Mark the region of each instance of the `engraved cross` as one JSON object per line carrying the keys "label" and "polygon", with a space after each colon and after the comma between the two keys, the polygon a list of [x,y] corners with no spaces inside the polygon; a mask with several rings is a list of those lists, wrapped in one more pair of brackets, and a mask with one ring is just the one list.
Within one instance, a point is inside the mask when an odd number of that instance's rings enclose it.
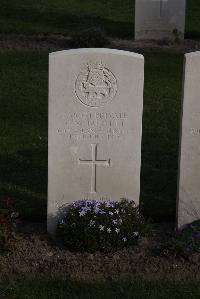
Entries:
{"label": "engraved cross", "polygon": [[108,167],[110,166],[110,159],[108,160],[97,160],[97,144],[91,144],[92,150],[92,160],[83,160],[79,159],[79,164],[84,165],[91,165],[91,189],[90,193],[96,194],[94,193],[98,192],[96,190],[96,170],[97,166],[101,166]]}

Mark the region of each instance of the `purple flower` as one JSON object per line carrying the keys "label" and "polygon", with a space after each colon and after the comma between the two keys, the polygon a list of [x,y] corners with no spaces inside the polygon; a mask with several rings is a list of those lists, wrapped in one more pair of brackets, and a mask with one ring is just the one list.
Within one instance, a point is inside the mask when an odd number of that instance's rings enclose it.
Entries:
{"label": "purple flower", "polygon": [[111,207],[111,203],[109,201],[105,201],[105,203],[104,203],[106,208],[107,208]]}
{"label": "purple flower", "polygon": [[90,220],[89,225],[90,226],[95,226],[95,221],[94,220]]}
{"label": "purple flower", "polygon": [[104,231],[104,228],[106,228],[102,225],[99,226],[100,231]]}
{"label": "purple flower", "polygon": [[107,230],[108,233],[111,233],[111,229],[109,227]]}
{"label": "purple flower", "polygon": [[95,214],[99,214],[100,210],[98,207],[95,207],[94,212]]}
{"label": "purple flower", "polygon": [[120,230],[119,228],[116,228],[115,231],[117,234],[121,231]]}
{"label": "purple flower", "polygon": [[115,207],[113,206],[117,203],[110,201],[105,201],[104,203],[106,208]]}
{"label": "purple flower", "polygon": [[84,207],[90,210],[91,210],[91,206],[97,206],[101,204],[96,200],[91,199],[93,200],[83,199],[82,200],[76,201],[75,201],[71,204],[69,205],[70,209],[71,207],[76,209],[77,208],[84,208]]}
{"label": "purple flower", "polygon": [[[80,216],[84,216],[88,211],[90,211],[91,209],[91,208],[86,206],[86,207],[83,207],[80,213],[79,213]],[[80,214],[81,214],[81,215]]]}
{"label": "purple flower", "polygon": [[127,242],[127,238],[125,237],[124,236],[122,240],[124,241],[122,242]]}
{"label": "purple flower", "polygon": [[109,215],[113,216],[113,212],[109,211]]}
{"label": "purple flower", "polygon": [[83,209],[80,213],[79,211],[79,216],[81,217],[85,215],[86,213],[87,212]]}
{"label": "purple flower", "polygon": [[117,224],[117,220],[113,219],[115,220],[112,220],[113,224],[116,225]]}

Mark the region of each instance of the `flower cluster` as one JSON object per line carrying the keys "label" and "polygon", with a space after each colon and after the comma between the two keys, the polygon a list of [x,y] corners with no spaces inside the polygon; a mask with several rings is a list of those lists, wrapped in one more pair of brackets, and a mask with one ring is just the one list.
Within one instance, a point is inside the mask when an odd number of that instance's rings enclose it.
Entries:
{"label": "flower cluster", "polygon": [[143,218],[139,213],[138,208],[133,201],[129,201],[124,199],[119,202],[106,200],[108,201],[91,200],[85,199],[74,202],[62,208],[63,216],[58,225],[58,231],[68,248],[72,250],[93,252],[94,251],[110,251],[117,250],[126,246],[130,246],[136,244],[138,237],[147,231],[147,226]]}

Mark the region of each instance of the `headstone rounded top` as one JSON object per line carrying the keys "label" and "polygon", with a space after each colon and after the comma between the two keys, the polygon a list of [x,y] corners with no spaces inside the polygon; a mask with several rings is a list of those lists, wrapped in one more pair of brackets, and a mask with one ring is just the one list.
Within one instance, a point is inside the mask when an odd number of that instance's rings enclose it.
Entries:
{"label": "headstone rounded top", "polygon": [[144,56],[140,54],[133,52],[128,51],[120,50],[105,48],[79,48],[81,49],[76,49],[64,50],[50,53],[49,55],[52,56],[56,56],[66,54],[64,55],[77,54],[90,54],[94,53],[105,54],[113,54],[117,55],[130,56],[144,60]]}
{"label": "headstone rounded top", "polygon": [[194,52],[186,53],[185,56],[186,58],[190,58],[198,56],[199,58],[200,54],[200,51],[196,51]]}

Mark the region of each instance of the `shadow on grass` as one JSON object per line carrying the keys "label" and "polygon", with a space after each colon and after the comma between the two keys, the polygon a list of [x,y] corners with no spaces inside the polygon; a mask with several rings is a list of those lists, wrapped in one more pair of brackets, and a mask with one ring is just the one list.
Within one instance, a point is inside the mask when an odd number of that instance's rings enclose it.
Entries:
{"label": "shadow on grass", "polygon": [[177,183],[178,160],[179,140],[180,113],[181,105],[181,95],[182,79],[183,59],[183,55],[157,53],[145,55],[145,76],[144,99],[143,124],[142,149],[141,184],[141,197],[142,209],[145,215],[151,217],[156,221],[173,221],[175,218],[176,205]]}
{"label": "shadow on grass", "polygon": [[180,299],[178,298],[187,299],[192,299],[199,298],[200,292],[200,287],[198,282],[179,282],[157,281],[134,281],[130,282],[122,281],[105,283],[93,282],[94,283],[57,279],[44,279],[42,280],[22,281],[6,283],[0,283],[0,290],[1,298],[21,298],[19,299],[27,298],[31,299],[36,298],[44,299],[46,298],[50,299],[61,298],[79,299],[100,298],[121,298],[128,298],[141,299],[150,298],[154,299],[169,298]]}
{"label": "shadow on grass", "polygon": [[[37,26],[41,26],[41,32],[43,32],[42,28],[48,26],[46,27],[52,28],[53,32],[57,31],[58,32],[68,33],[79,30],[84,30],[93,27],[99,27],[104,30],[107,34],[117,36],[121,36],[134,37],[134,30],[133,23],[124,21],[122,22],[110,20],[93,13],[93,15],[89,14],[80,13],[72,14],[66,11],[62,11],[57,9],[53,10],[52,8],[48,10],[37,9],[33,7],[20,7],[13,3],[6,3],[6,5],[1,5],[0,12],[0,18],[7,19],[8,23],[20,24],[20,22],[27,23],[28,25],[32,24],[33,32],[34,34],[34,24],[37,24]],[[13,28],[12,32],[15,31],[20,33],[24,33],[22,28],[18,31],[18,26],[15,27],[17,28]],[[24,25],[24,30],[26,33],[26,26]]]}
{"label": "shadow on grass", "polygon": [[21,216],[26,217],[38,219],[42,219],[46,217],[46,204],[47,182],[47,148],[43,148],[37,149],[33,148],[19,151],[15,153],[0,154],[0,169],[1,195],[8,195],[12,197],[16,200],[16,207],[19,212]]}

